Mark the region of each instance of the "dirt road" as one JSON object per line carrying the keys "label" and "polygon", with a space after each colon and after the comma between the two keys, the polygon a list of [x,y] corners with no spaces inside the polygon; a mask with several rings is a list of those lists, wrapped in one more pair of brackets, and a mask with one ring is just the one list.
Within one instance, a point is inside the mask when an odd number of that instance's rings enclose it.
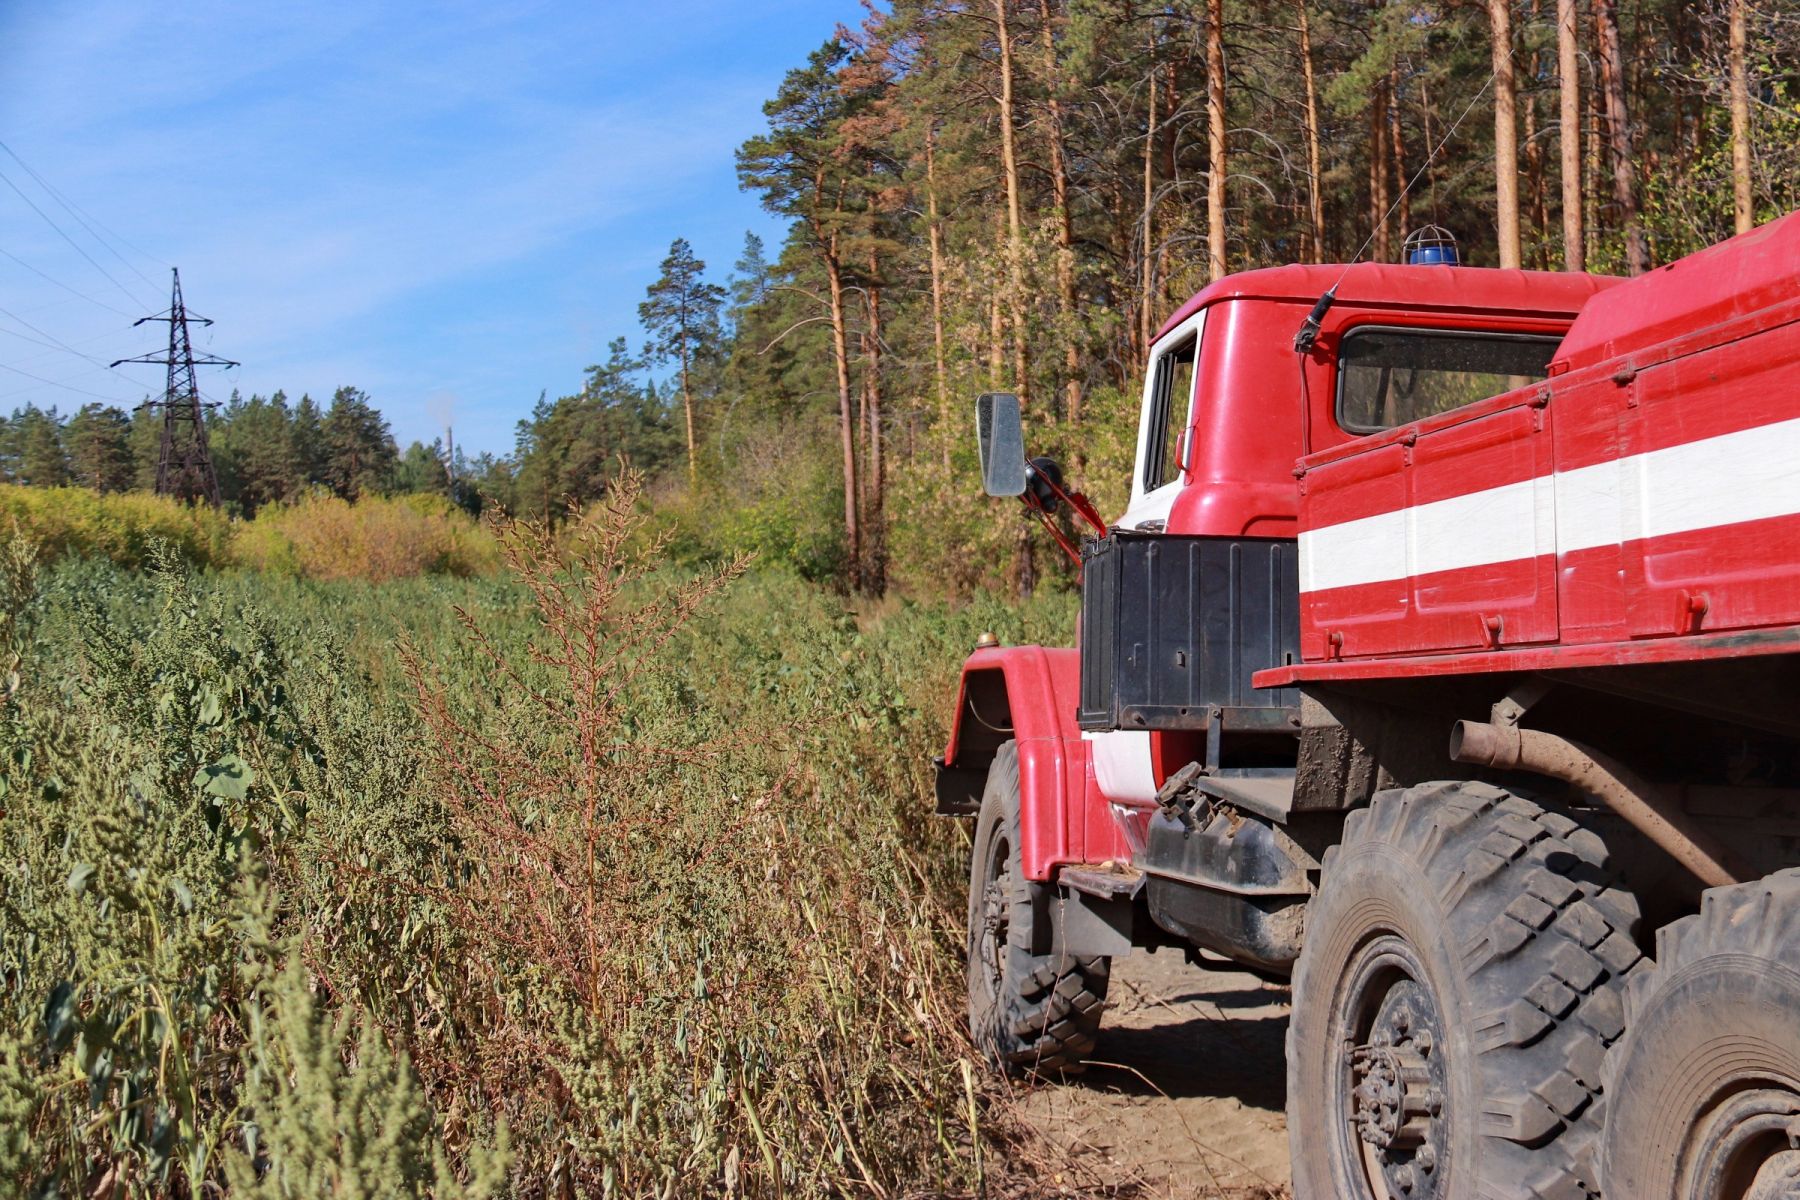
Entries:
{"label": "dirt road", "polygon": [[1040,1087],[1021,1097],[1022,1117],[1066,1157],[1071,1169],[1047,1189],[1185,1200],[1260,1200],[1288,1195],[1283,1046],[1288,1014],[1288,990],[1235,971],[1191,968],[1176,950],[1134,954],[1114,964],[1106,1017],[1093,1064],[1085,1075],[1060,1084]]}

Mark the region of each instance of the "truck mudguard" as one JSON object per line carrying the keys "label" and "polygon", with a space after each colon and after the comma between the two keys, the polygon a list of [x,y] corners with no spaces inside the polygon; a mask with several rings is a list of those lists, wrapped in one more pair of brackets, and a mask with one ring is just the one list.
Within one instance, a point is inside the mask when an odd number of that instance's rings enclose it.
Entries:
{"label": "truck mudguard", "polygon": [[940,810],[946,807],[946,793],[953,791],[979,805],[982,782],[999,746],[1009,740],[1016,742],[1020,774],[1022,866],[1026,878],[1047,882],[1061,864],[1129,858],[1129,851],[1095,783],[1090,752],[1076,725],[1079,659],[1075,649],[1020,646],[977,649],[965,662],[949,742],[940,767]]}

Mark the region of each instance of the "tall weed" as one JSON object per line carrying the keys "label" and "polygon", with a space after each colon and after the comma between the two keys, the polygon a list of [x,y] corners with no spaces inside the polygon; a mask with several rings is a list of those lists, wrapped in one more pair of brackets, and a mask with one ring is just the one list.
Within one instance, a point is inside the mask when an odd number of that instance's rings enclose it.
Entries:
{"label": "tall weed", "polygon": [[[256,615],[198,591],[167,548],[154,555],[148,602],[115,612],[110,593],[146,586],[92,571],[54,578],[42,596],[1,588],[18,606],[5,625],[23,665],[0,713],[0,863],[0,1104],[28,1114],[0,1146],[0,1181],[12,1195],[194,1196],[222,1186],[228,1175],[281,1196],[307,1194],[280,1181],[324,1178],[342,1161],[382,1162],[405,1179],[387,1194],[454,1195],[455,1172],[424,1173],[448,1161],[435,1115],[395,1083],[411,1072],[404,1060],[357,1047],[296,1059],[296,1047],[317,1047],[307,980],[290,965],[307,956],[306,930],[268,897],[287,890],[308,801],[295,787],[295,766],[320,752],[289,685],[308,670]],[[380,1153],[362,1156],[356,1121],[299,1137],[282,1113],[318,1109],[332,1093],[358,1099],[342,1111],[383,1132]],[[459,1158],[485,1191],[491,1193],[494,1157],[477,1149]]]}
{"label": "tall weed", "polygon": [[607,507],[558,529],[504,528],[505,578],[422,576],[383,584],[237,572],[191,575],[171,552],[140,576],[97,561],[59,562],[34,585],[30,562],[0,555],[0,637],[16,678],[0,707],[0,1190],[149,1196],[215,1194],[887,1196],[977,1189],[990,1119],[960,1026],[958,945],[965,834],[928,814],[929,774],[958,660],[983,629],[1008,639],[1067,636],[1069,600],[857,608],[780,570],[727,565],[686,579],[640,531],[628,487]]}

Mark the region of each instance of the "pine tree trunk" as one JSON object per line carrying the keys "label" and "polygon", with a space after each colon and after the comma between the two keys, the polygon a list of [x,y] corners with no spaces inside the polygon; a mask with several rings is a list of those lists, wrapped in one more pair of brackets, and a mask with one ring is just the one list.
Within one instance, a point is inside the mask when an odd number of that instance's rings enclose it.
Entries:
{"label": "pine tree trunk", "polygon": [[1374,260],[1384,262],[1390,259],[1390,245],[1387,214],[1389,206],[1387,158],[1386,96],[1385,81],[1377,85],[1375,95],[1369,109],[1370,129],[1369,192],[1370,198],[1369,225],[1373,236]]}
{"label": "pine tree trunk", "polygon": [[680,355],[681,362],[680,377],[684,411],[688,472],[690,491],[697,486],[696,440],[692,395],[690,385],[690,355],[684,337]]}
{"label": "pine tree trunk", "polygon": [[1389,128],[1395,181],[1398,193],[1399,230],[1403,238],[1413,229],[1405,149],[1399,72],[1397,65],[1389,74],[1389,91],[1392,98],[1389,108]]}
{"label": "pine tree trunk", "polygon": [[868,551],[868,561],[864,574],[865,587],[871,594],[880,595],[885,589],[884,537],[885,516],[884,430],[882,412],[881,364],[882,360],[882,318],[879,262],[872,250],[868,258],[869,279],[865,290],[868,325],[865,358],[865,391],[867,398],[867,423],[869,448],[864,529],[864,541]]}
{"label": "pine tree trunk", "polygon": [[[1532,263],[1534,269],[1548,270],[1548,208],[1543,150],[1538,127],[1538,102],[1535,84],[1542,74],[1542,55],[1539,49],[1533,48],[1528,77],[1530,84],[1522,97],[1524,148],[1530,203],[1530,242],[1533,248]],[[1528,25],[1533,28],[1537,27],[1541,14],[1541,0],[1529,0]]]}
{"label": "pine tree trunk", "polygon": [[1602,82],[1606,97],[1607,138],[1611,154],[1614,183],[1614,197],[1620,216],[1620,224],[1625,236],[1626,262],[1629,274],[1640,275],[1649,268],[1649,256],[1639,216],[1638,194],[1630,124],[1625,95],[1624,69],[1616,0],[1595,0],[1595,19],[1599,37]]}
{"label": "pine tree trunk", "polygon": [[1227,274],[1228,264],[1226,230],[1227,168],[1225,94],[1225,68],[1223,46],[1223,0],[1208,0],[1207,58],[1209,178],[1208,193],[1208,253],[1209,279],[1216,280]]}
{"label": "pine tree trunk", "polygon": [[1580,73],[1577,13],[1577,0],[1558,0],[1557,24],[1562,215],[1564,242],[1564,269],[1573,272],[1585,271],[1581,137]]}
{"label": "pine tree trunk", "polygon": [[824,241],[825,251],[823,256],[829,287],[829,301],[840,415],[840,426],[844,481],[844,514],[850,587],[855,592],[863,589],[862,565],[863,551],[859,518],[856,428],[851,391],[842,273],[837,251],[837,235],[833,233]]}
{"label": "pine tree trunk", "polygon": [[1062,108],[1060,97],[1060,72],[1057,59],[1050,0],[1039,0],[1040,40],[1047,97],[1046,110],[1057,245],[1056,258],[1059,309],[1064,345],[1064,412],[1071,424],[1079,420],[1082,398],[1080,352],[1076,342],[1076,288],[1072,217],[1070,204]]}
{"label": "pine tree trunk", "polygon": [[1319,264],[1325,261],[1325,227],[1321,171],[1320,127],[1313,53],[1307,7],[1308,0],[1297,0],[1300,46],[1305,92],[1305,128],[1309,173],[1308,208],[1312,239],[1312,261]]}
{"label": "pine tree trunk", "polygon": [[1024,278],[1024,254],[1019,175],[1016,156],[1014,118],[1014,74],[1012,48],[1007,8],[1011,0],[993,0],[999,45],[1000,69],[999,118],[1008,225],[1007,256],[1009,303],[1014,379],[1013,385],[1022,405],[1028,403],[1029,383],[1026,345]]}
{"label": "pine tree trunk", "polygon": [[1510,0],[1488,0],[1492,51],[1495,131],[1495,185],[1499,266],[1504,269],[1517,269],[1521,264],[1521,250],[1518,191],[1518,163],[1515,83],[1513,66]]}
{"label": "pine tree trunk", "polygon": [[1155,330],[1152,323],[1155,306],[1153,300],[1155,251],[1153,213],[1155,200],[1154,187],[1155,150],[1159,126],[1158,69],[1155,60],[1156,40],[1154,22],[1151,26],[1148,109],[1143,160],[1142,235],[1141,277],[1138,315],[1140,352],[1147,358],[1150,342]]}
{"label": "pine tree trunk", "polygon": [[[990,388],[996,390],[1002,389],[1004,385],[1006,351],[1005,334],[1006,325],[1002,294],[1003,288],[997,286],[992,290],[989,300],[990,333],[988,349]],[[995,226],[996,243],[1004,238],[1004,231],[998,212],[996,214]]]}
{"label": "pine tree trunk", "polygon": [[[1601,228],[1601,210],[1607,121],[1606,110],[1606,91],[1599,78],[1598,53],[1588,60],[1586,68],[1587,99],[1584,151],[1584,217],[1586,233],[1586,251],[1591,261],[1595,232]],[[1590,9],[1590,21],[1593,26],[1592,39],[1596,46],[1599,41],[1598,16]]]}
{"label": "pine tree trunk", "polygon": [[1747,36],[1747,0],[1729,0],[1729,67],[1731,150],[1734,197],[1735,231],[1741,233],[1749,231],[1754,223],[1752,183],[1747,66],[1746,60]]}
{"label": "pine tree trunk", "polygon": [[948,470],[951,460],[951,444],[949,436],[951,421],[944,329],[944,270],[943,233],[937,198],[935,163],[935,124],[928,120],[925,132],[926,185],[931,304],[934,359],[934,376],[942,433],[942,464]]}

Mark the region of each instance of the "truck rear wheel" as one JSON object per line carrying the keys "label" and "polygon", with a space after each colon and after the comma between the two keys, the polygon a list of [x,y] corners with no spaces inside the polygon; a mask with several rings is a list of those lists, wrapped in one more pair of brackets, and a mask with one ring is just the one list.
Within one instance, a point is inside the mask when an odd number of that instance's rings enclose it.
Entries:
{"label": "truck rear wheel", "polygon": [[1342,842],[1324,858],[1320,890],[1309,906],[1305,945],[1296,969],[1288,1047],[1288,1119],[1296,1200],[1487,1200],[1502,1197],[1581,1197],[1594,1195],[1593,1153],[1604,1048],[1621,1033],[1623,976],[1642,958],[1631,936],[1639,915],[1634,897],[1608,885],[1607,851],[1601,840],[1572,819],[1485,783],[1444,782],[1379,793],[1370,808],[1349,814]]}
{"label": "truck rear wheel", "polygon": [[1700,912],[1659,930],[1656,961],[1632,980],[1627,997],[1627,1033],[1609,1054],[1602,1177],[1607,1197],[1619,1200],[1780,1200],[1800,1195],[1800,981],[1800,870],[1788,870],[1754,883],[1708,890]]}
{"label": "truck rear wheel", "polygon": [[1045,888],[1023,877],[1020,852],[1020,786],[1016,744],[1010,741],[1000,746],[989,772],[974,838],[968,916],[968,989],[971,1032],[977,1045],[1009,1075],[1076,1073],[1093,1048],[1104,1005],[1110,959],[1033,953],[1034,946],[1052,944],[1038,924],[1051,919]]}

